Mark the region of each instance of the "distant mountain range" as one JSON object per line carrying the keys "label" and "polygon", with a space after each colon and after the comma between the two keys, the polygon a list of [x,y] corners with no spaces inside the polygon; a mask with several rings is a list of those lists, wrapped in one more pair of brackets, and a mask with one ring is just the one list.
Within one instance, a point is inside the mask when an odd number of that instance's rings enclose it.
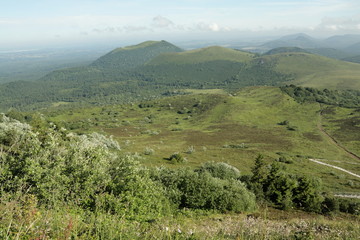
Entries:
{"label": "distant mountain range", "polygon": [[285,47],[295,47],[304,49],[308,52],[314,53],[319,55],[337,59],[347,59],[354,56],[360,55],[360,35],[349,35],[333,36],[323,40],[317,39],[302,33],[298,34],[285,36],[278,39],[267,42],[257,47],[252,48],[253,51],[262,53],[270,51],[271,49]]}
{"label": "distant mountain range", "polygon": [[[305,86],[334,89],[360,89],[360,65],[312,54],[310,50],[298,47],[284,46],[272,50],[263,55],[216,46],[186,51],[166,41],[148,41],[137,45],[116,49],[99,58],[87,66],[54,71],[37,81],[29,82],[22,81],[4,84],[0,84],[0,101],[2,110],[12,107],[23,109],[31,109],[75,102],[96,104],[122,102],[152,98],[190,88],[218,88],[230,91],[235,91],[245,86],[268,85],[278,86],[290,83]],[[302,42],[317,47],[318,41],[303,35],[283,37],[281,41],[300,44]],[[355,36],[352,41],[347,41],[349,47],[354,45]],[[277,42],[273,42],[270,46],[276,46]]]}

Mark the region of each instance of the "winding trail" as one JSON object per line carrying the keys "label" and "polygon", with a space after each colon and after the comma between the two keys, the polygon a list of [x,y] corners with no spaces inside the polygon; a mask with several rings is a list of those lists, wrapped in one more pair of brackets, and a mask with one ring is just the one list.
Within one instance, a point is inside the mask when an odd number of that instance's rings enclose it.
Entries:
{"label": "winding trail", "polygon": [[333,196],[337,197],[348,198],[353,198],[360,199],[360,195],[350,194],[336,194]]}
{"label": "winding trail", "polygon": [[[330,167],[331,167],[349,174],[355,177],[360,178],[360,175],[354,173],[342,168],[329,164],[322,162],[317,159],[309,159],[309,161],[315,162],[315,163]],[[333,195],[336,197],[347,198],[351,198],[360,199],[360,195],[356,193],[338,193]]]}
{"label": "winding trail", "polygon": [[334,168],[338,170],[342,171],[358,178],[360,178],[360,175],[354,173],[342,168],[329,164],[322,162],[317,159],[309,159],[310,161],[323,165]]}

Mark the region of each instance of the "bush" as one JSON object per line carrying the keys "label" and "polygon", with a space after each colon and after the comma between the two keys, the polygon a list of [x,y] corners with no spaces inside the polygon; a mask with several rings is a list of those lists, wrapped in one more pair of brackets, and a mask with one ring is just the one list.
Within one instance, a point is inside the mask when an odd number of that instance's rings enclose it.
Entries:
{"label": "bush", "polygon": [[212,210],[218,210],[222,212],[229,211],[239,212],[248,211],[253,211],[256,207],[255,195],[247,190],[243,183],[237,180],[231,178],[227,179],[214,178],[209,171],[195,171],[188,169],[184,169],[172,170],[164,168],[161,168],[153,173],[153,179],[163,184],[166,190],[166,194],[172,202],[175,208],[186,208]]}
{"label": "bush", "polygon": [[153,155],[155,151],[154,149],[147,147],[146,147],[144,151],[144,154],[147,155]]}
{"label": "bush", "polygon": [[290,160],[283,156],[279,157],[277,161],[280,162],[288,164],[292,164],[293,162],[294,161]]}
{"label": "bush", "polygon": [[173,163],[182,163],[186,162],[186,158],[185,158],[179,153],[174,153],[167,159]]}
{"label": "bush", "polygon": [[190,154],[191,154],[195,152],[195,150],[194,146],[189,146],[185,152],[185,153]]}
{"label": "bush", "polygon": [[349,213],[352,214],[356,215],[360,215],[360,200],[350,199],[346,199],[342,198],[340,199],[339,200],[339,208],[341,212]]}
{"label": "bush", "polygon": [[70,133],[65,130],[56,130],[55,125],[44,132],[37,132],[29,125],[3,116],[0,125],[0,148],[2,149],[0,161],[0,198],[5,195],[12,196],[25,194],[33,196],[43,206],[50,207],[68,205],[74,205],[93,212],[108,212],[121,215],[131,219],[144,220],[155,217],[167,211],[168,205],[162,187],[152,181],[147,172],[131,156],[121,156],[119,152],[120,148],[117,142],[100,134],[80,135]]}
{"label": "bush", "polygon": [[278,123],[278,125],[289,125],[289,121],[288,120],[284,120],[284,121]]}
{"label": "bush", "polygon": [[241,175],[240,176],[240,171],[236,168],[226,163],[220,162],[206,162],[196,171],[201,172],[209,172],[213,177],[223,179],[239,179]]}
{"label": "bush", "polygon": [[339,211],[340,204],[338,199],[332,196],[327,196],[324,199],[323,203],[322,201],[322,213],[337,212]]}

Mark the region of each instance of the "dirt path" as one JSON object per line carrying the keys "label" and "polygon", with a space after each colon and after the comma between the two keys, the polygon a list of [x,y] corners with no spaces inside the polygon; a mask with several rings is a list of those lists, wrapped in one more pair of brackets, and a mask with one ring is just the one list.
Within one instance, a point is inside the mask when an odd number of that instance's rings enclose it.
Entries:
{"label": "dirt path", "polygon": [[342,168],[329,164],[322,162],[317,159],[309,159],[310,161],[323,165],[334,168],[336,169],[347,173],[358,178],[360,178],[360,175],[354,173]]}
{"label": "dirt path", "polygon": [[[318,164],[320,164],[326,166],[331,167],[349,174],[358,178],[360,178],[360,175],[354,173],[342,168],[329,164],[322,162],[317,159],[309,159],[309,160]],[[337,193],[339,194],[334,194],[335,197],[349,198],[353,198],[360,199],[360,195],[356,193],[349,193],[351,194],[343,193]]]}
{"label": "dirt path", "polygon": [[337,197],[348,198],[353,198],[360,199],[360,195],[352,194],[336,194],[333,196]]}

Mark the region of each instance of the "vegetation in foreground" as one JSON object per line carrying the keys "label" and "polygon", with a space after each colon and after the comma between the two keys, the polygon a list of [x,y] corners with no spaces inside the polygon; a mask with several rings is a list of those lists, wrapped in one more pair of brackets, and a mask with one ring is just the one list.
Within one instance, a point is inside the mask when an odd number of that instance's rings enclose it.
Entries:
{"label": "vegetation in foreground", "polygon": [[[354,215],[355,225],[347,220],[340,226],[333,220],[313,216],[304,220],[291,220],[290,224],[280,223],[257,212],[260,203],[282,209],[291,209],[295,208],[311,212],[333,214],[340,211],[353,214],[359,214],[360,203],[340,201],[323,193],[320,182],[307,176],[295,176],[287,173],[283,163],[275,162],[270,165],[264,162],[260,155],[256,160],[251,175],[243,175],[237,168],[225,163],[208,162],[195,169],[184,168],[174,169],[162,168],[148,169],[143,167],[130,156],[121,154],[118,142],[97,133],[77,135],[46,121],[38,121],[36,127],[8,118],[3,114],[0,125],[1,158],[0,191],[1,204],[0,233],[2,238],[43,239],[54,238],[97,239],[138,238],[201,239],[212,238],[216,239],[266,237],[274,238],[284,236],[295,239],[313,237],[321,238],[334,237],[355,237],[359,234],[355,228],[358,224],[358,218]],[[209,229],[201,224],[215,224],[214,228]]]}

